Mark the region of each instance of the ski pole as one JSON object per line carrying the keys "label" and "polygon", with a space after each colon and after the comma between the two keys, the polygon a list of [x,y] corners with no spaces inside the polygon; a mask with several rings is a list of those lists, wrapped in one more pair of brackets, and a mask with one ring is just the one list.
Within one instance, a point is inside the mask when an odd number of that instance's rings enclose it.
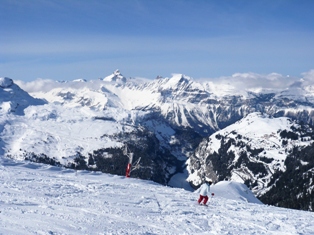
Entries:
{"label": "ski pole", "polygon": [[214,193],[211,193],[211,198],[210,202],[212,203],[213,197],[214,197]]}

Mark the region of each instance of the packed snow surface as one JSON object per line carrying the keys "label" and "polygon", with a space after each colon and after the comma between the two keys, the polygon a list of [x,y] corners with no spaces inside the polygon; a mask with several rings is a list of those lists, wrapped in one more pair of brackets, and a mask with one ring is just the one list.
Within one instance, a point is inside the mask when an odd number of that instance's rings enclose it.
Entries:
{"label": "packed snow surface", "polygon": [[162,186],[152,182],[95,172],[77,171],[32,163],[15,161],[0,157],[0,234],[88,234],[246,234],[314,234],[314,213],[274,207],[261,204],[258,200],[253,203],[248,202],[255,198],[248,192],[246,187],[238,183],[226,182],[221,182],[211,187],[211,192],[216,194],[211,198],[209,207],[199,206],[196,202],[198,194],[180,189]]}

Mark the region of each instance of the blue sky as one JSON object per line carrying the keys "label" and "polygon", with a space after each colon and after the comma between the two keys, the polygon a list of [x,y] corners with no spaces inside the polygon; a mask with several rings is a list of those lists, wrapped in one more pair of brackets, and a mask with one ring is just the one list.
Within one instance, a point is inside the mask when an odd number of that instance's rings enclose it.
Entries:
{"label": "blue sky", "polygon": [[275,73],[297,76],[314,68],[314,1],[310,0],[193,0],[188,1],[180,0],[105,0],[101,1],[91,0],[31,0],[27,1],[15,0],[0,0],[0,75],[19,80],[30,81],[39,78],[48,78],[56,80],[70,80],[79,78],[94,79],[107,76],[117,68],[127,77],[144,77],[153,79],[158,75],[166,77],[174,73],[182,73],[195,78],[214,78],[239,73],[253,72],[263,74]]}

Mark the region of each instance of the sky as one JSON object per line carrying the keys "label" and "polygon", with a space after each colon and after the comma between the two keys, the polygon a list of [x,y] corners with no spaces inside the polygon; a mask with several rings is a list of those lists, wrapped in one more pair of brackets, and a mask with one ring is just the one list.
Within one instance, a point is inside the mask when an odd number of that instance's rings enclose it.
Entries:
{"label": "sky", "polygon": [[56,80],[91,79],[103,78],[118,69],[127,77],[142,77],[153,79],[158,75],[166,77],[174,73],[181,73],[196,78],[216,78],[237,73],[248,73],[267,74],[274,73],[296,76],[314,69],[314,13],[314,0],[271,0],[255,1],[247,0],[227,1],[199,0],[195,1],[179,0],[168,1],[128,0],[130,1],[114,0],[99,1],[69,0],[34,0],[30,1],[0,0],[0,76],[25,81],[31,81],[39,78]]}

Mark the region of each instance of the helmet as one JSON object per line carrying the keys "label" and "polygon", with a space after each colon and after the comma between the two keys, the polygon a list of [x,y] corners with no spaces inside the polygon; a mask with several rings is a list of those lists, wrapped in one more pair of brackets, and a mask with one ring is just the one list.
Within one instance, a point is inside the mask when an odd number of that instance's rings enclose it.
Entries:
{"label": "helmet", "polygon": [[206,176],[205,180],[207,183],[212,184],[212,179],[211,179],[207,177]]}

